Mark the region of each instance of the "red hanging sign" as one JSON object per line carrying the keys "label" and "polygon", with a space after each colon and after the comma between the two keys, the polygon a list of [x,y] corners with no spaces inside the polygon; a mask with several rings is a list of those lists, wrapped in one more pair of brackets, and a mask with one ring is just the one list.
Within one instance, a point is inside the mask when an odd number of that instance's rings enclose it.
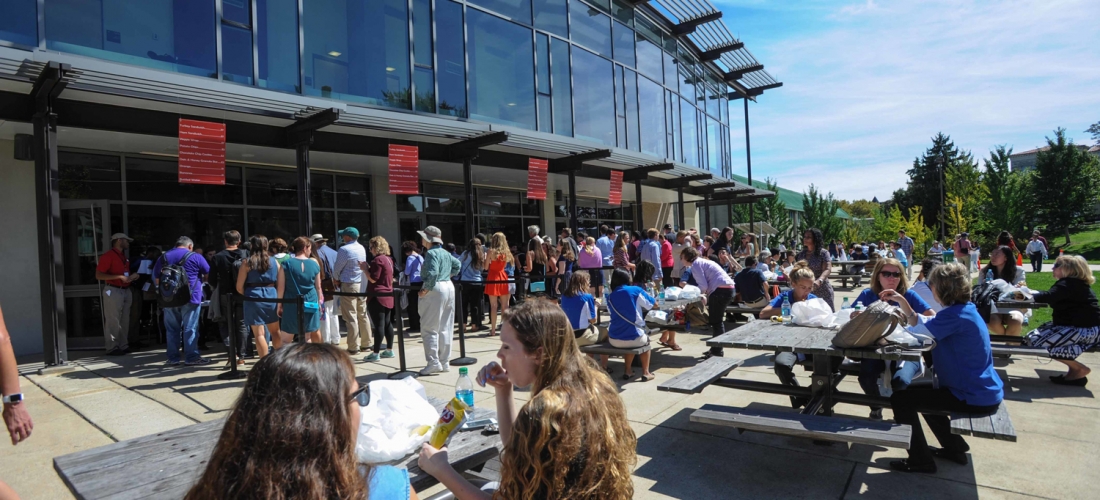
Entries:
{"label": "red hanging sign", "polygon": [[178,183],[225,185],[226,124],[183,119],[179,119],[179,136]]}
{"label": "red hanging sign", "polygon": [[548,160],[544,159],[529,158],[529,170],[527,192],[527,199],[546,200]]}
{"label": "red hanging sign", "polygon": [[621,205],[622,189],[623,175],[623,171],[619,170],[612,170],[610,178],[610,189],[608,203],[614,205]]}
{"label": "red hanging sign", "polygon": [[389,193],[412,195],[419,194],[418,146],[390,144],[388,161],[389,167]]}

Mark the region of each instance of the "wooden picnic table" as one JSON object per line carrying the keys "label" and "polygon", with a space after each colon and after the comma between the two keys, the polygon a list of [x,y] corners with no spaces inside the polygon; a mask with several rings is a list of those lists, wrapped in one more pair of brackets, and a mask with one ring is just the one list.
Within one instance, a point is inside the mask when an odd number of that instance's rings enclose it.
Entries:
{"label": "wooden picnic table", "polygon": [[834,260],[830,262],[834,265],[864,265],[868,264],[871,260],[850,260],[844,261],[838,260]]}
{"label": "wooden picnic table", "polygon": [[[119,442],[54,458],[54,468],[77,499],[143,499],[147,498],[170,499],[182,498],[205,469],[208,458],[221,433],[225,420],[219,419],[151,435]],[[489,434],[481,430],[460,431],[452,437],[448,446],[450,463],[459,472],[478,468],[499,454],[503,446],[498,433]],[[420,470],[417,464],[418,451],[392,464],[409,469],[411,486],[419,492],[438,483],[435,478]],[[473,409],[472,418],[496,417],[495,411],[481,407]],[[430,402],[440,411],[448,402],[429,396]]]}
{"label": "wooden picnic table", "polygon": [[[658,325],[663,327],[678,326],[680,325],[673,320],[671,320],[672,312],[678,308],[685,307],[692,304],[703,302],[701,294],[699,298],[688,300],[679,299],[675,300],[665,300],[663,306],[658,303],[653,310],[669,311],[670,322],[666,323],[658,323],[647,321],[648,324]],[[602,323],[601,313],[609,312],[607,305],[600,300],[597,305],[597,323]]]}

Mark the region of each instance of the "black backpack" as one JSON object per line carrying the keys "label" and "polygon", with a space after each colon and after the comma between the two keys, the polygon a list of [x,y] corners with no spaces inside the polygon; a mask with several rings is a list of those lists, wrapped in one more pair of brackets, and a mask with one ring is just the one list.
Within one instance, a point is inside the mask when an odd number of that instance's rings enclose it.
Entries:
{"label": "black backpack", "polygon": [[973,288],[971,296],[971,300],[975,305],[979,313],[984,321],[989,322],[992,308],[994,302],[998,296],[999,292],[998,288],[989,283],[982,283]]}
{"label": "black backpack", "polygon": [[158,276],[157,297],[159,305],[163,308],[173,308],[182,306],[191,302],[191,293],[189,280],[183,266],[195,252],[188,251],[176,264],[169,264],[166,255],[162,257],[163,264]]}

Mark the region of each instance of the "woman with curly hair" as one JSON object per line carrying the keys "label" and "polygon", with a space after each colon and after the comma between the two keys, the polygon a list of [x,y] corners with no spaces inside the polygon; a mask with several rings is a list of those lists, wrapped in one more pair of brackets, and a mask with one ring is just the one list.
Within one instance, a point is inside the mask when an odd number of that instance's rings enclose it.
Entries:
{"label": "woman with curly hair", "polygon": [[803,241],[804,249],[796,255],[796,261],[805,261],[816,276],[811,286],[813,294],[825,300],[830,308],[835,311],[834,292],[829,279],[831,271],[831,256],[824,246],[822,230],[815,228],[811,228],[804,231]]}
{"label": "woman with curly hair", "polygon": [[[457,473],[448,463],[446,448],[438,450],[427,444],[423,446],[419,461],[421,469],[437,478],[459,499],[486,499],[533,500],[578,499],[625,500],[633,497],[631,472],[636,462],[636,437],[627,420],[625,408],[616,387],[594,361],[579,352],[569,319],[560,307],[546,301],[528,301],[505,312],[501,335],[500,364],[491,361],[477,375],[477,383],[494,387],[503,448],[500,488],[493,493],[482,491]],[[531,387],[531,399],[517,411],[514,407],[513,386]]]}
{"label": "woman with curly hair", "polygon": [[357,463],[356,446],[361,408],[370,400],[365,386],[359,387],[350,356],[333,345],[322,343],[295,343],[276,350],[256,363],[250,372],[242,392],[231,411],[202,475],[186,495],[186,500],[255,499],[294,499],[417,500],[416,493],[409,484],[408,471],[391,466],[362,466]]}
{"label": "woman with curly hair", "polygon": [[[515,266],[515,260],[509,248],[505,235],[500,231],[491,236],[490,248],[487,253],[488,269],[487,282],[501,282],[509,280],[506,268],[510,265]],[[507,310],[511,294],[507,283],[490,283],[485,286],[485,293],[489,298],[490,309],[489,320],[489,331],[488,336],[494,336],[496,332],[498,306],[501,311]]]}

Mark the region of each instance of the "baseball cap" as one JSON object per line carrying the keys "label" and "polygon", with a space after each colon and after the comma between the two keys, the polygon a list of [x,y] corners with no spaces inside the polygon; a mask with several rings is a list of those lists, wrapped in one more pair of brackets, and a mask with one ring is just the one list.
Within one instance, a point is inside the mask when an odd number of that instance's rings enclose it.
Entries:
{"label": "baseball cap", "polygon": [[133,241],[134,240],[126,235],[127,234],[121,233],[115,233],[110,237],[111,241],[119,240],[120,239],[124,239],[129,241]]}
{"label": "baseball cap", "polygon": [[347,236],[351,237],[354,239],[359,239],[359,231],[354,227],[348,227],[338,232],[338,235],[342,237]]}
{"label": "baseball cap", "polygon": [[442,244],[444,243],[441,237],[441,231],[437,227],[433,226],[427,226],[424,230],[416,232],[424,239],[433,243]]}

